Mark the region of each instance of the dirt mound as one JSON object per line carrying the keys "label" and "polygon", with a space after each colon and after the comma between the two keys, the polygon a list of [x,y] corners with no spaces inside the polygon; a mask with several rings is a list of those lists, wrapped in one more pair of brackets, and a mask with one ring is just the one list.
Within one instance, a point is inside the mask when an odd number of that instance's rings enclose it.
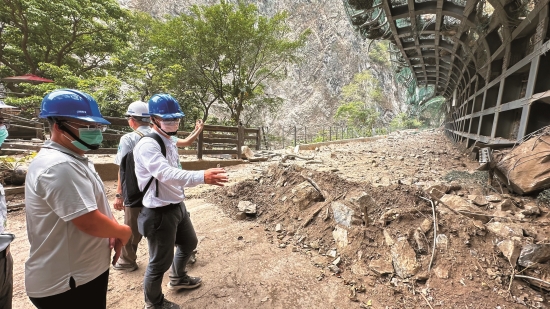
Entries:
{"label": "dirt mound", "polygon": [[[425,199],[428,195],[417,186],[398,184],[374,187],[369,183],[347,181],[330,172],[318,172],[295,165],[279,163],[270,165],[264,172],[253,179],[205,193],[203,197],[218,205],[233,218],[256,220],[264,224],[267,235],[276,246],[283,247],[292,246],[293,250],[309,255],[313,264],[321,268],[318,281],[327,276],[341,276],[350,287],[350,299],[364,307],[421,308],[428,304],[450,308],[516,308],[520,305],[546,309],[542,296],[544,291],[530,289],[526,283],[517,280],[510,284],[513,269],[496,245],[494,235],[489,233],[483,223],[453,212],[437,211],[437,245],[434,253],[433,209],[431,203]],[[244,216],[238,206],[244,200],[256,205],[256,213]],[[463,195],[471,193],[459,186],[451,193]],[[312,187],[321,198],[307,200]],[[526,229],[526,234],[535,233]]]}

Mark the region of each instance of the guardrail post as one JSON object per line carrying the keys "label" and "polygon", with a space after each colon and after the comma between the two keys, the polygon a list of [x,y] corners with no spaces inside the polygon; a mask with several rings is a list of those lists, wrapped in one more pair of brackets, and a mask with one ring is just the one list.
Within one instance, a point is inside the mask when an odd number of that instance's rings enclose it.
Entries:
{"label": "guardrail post", "polygon": [[203,135],[204,131],[201,131],[201,132],[198,137],[197,142],[197,157],[199,160],[202,159],[203,153],[203,149],[204,149],[203,145],[204,145]]}
{"label": "guardrail post", "polygon": [[329,126],[329,141],[333,140],[332,139],[332,128],[333,127]]}
{"label": "guardrail post", "polygon": [[[44,138],[44,129],[42,124],[40,123],[36,123],[35,126],[38,129],[34,131],[36,132],[36,138],[43,140]],[[42,130],[37,130],[40,129]]]}
{"label": "guardrail post", "polygon": [[243,126],[239,124],[238,126],[237,141],[238,139],[237,150],[237,159],[242,159],[242,147],[244,144],[244,128]]}
{"label": "guardrail post", "polygon": [[256,135],[256,150],[260,150],[261,136],[261,131],[260,127],[258,127]]}
{"label": "guardrail post", "polygon": [[270,149],[269,146],[269,144],[267,138],[267,133],[265,132],[269,131],[269,127],[263,127],[263,126],[261,127],[262,131],[262,135],[264,142],[264,146],[266,150]]}
{"label": "guardrail post", "polygon": [[296,133],[296,126],[294,126],[294,146],[298,145],[297,144]]}
{"label": "guardrail post", "polygon": [[282,126],[282,149],[286,148],[285,147],[284,143],[285,139],[284,128],[284,126]]}

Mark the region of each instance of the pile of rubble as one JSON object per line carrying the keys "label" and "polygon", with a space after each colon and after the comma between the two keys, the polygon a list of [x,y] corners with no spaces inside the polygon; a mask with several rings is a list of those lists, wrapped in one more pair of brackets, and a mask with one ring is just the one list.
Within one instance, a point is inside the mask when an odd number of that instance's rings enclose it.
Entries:
{"label": "pile of rubble", "polygon": [[[418,179],[409,184],[399,180],[382,185],[374,181],[364,182],[346,180],[330,169],[314,170],[309,166],[278,162],[267,165],[263,172],[252,179],[208,193],[206,197],[218,204],[233,217],[240,220],[257,220],[265,224],[265,231],[276,246],[309,255],[314,265],[319,267],[318,281],[327,276],[339,276],[350,288],[350,300],[357,301],[360,307],[416,307],[422,304],[447,308],[516,308],[520,305],[535,308],[547,308],[546,299],[550,290],[550,245],[548,241],[550,221],[548,205],[529,197],[518,196],[489,182],[490,172],[468,172],[453,170],[437,181]],[[386,157],[392,158],[394,154],[386,153]]]}

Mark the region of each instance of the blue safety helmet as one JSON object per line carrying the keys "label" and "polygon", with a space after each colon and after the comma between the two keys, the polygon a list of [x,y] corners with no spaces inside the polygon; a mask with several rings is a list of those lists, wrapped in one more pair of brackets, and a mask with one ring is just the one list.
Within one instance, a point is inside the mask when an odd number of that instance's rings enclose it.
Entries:
{"label": "blue safety helmet", "polygon": [[108,125],[111,123],[104,119],[99,110],[98,104],[94,98],[88,94],[77,90],[69,89],[60,89],[49,93],[42,100],[39,118],[60,117],[67,117],[100,124]]}
{"label": "blue safety helmet", "polygon": [[167,119],[182,118],[185,116],[180,107],[178,102],[175,98],[168,94],[155,94],[150,98],[148,102],[149,114],[152,116],[158,116],[163,119]]}

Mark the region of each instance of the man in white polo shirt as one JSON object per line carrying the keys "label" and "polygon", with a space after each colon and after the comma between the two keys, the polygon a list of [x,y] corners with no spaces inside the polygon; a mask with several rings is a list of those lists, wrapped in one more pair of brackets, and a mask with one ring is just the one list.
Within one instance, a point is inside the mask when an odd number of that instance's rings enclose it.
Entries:
{"label": "man in white polo shirt", "polygon": [[201,278],[189,276],[186,271],[186,265],[198,242],[192,223],[184,203],[184,187],[190,187],[200,184],[222,185],[229,180],[223,168],[214,168],[203,171],[187,171],[181,169],[176,143],[172,138],[177,132],[181,118],[185,117],[176,99],[167,94],[156,94],[149,99],[149,112],[153,126],[152,134],[158,134],[164,143],[166,151],[166,157],[161,152],[161,145],[154,139],[150,137],[145,137],[140,140],[134,149],[135,170],[140,190],[143,190],[152,177],[157,180],[151,182],[149,190],[145,193],[142,202],[144,206],[138,218],[138,227],[143,236],[147,238],[149,249],[149,261],[144,280],[145,308],[164,309],[179,309],[180,306],[165,299],[161,287],[164,274],[171,266],[169,288],[174,289],[189,289],[198,287],[201,283]]}
{"label": "man in white polo shirt", "polygon": [[51,140],[47,141],[29,166],[25,184],[25,196],[28,239],[30,243],[30,254],[25,266],[25,283],[27,294],[34,305],[38,308],[84,308],[97,309],[106,308],[106,298],[111,248],[115,250],[113,265],[118,258],[122,246],[126,244],[131,234],[129,226],[118,224],[111,213],[103,184],[93,165],[85,155],[87,151],[98,148],[102,140],[102,134],[109,122],[102,117],[96,102],[90,95],[76,90],[64,89],[53,91],[45,96],[41,105],[40,118],[47,118],[51,128]]}
{"label": "man in white polo shirt", "polygon": [[[114,209],[121,211],[124,210],[124,223],[132,228],[132,235],[128,243],[122,248],[122,252],[118,262],[113,266],[115,270],[120,270],[133,271],[137,269],[137,249],[142,237],[137,228],[137,218],[143,205],[139,205],[131,207],[124,205],[124,198],[121,184],[120,173],[119,171],[115,200],[113,204]],[[134,131],[126,134],[121,137],[114,163],[120,165],[123,157],[132,150],[141,138],[151,132],[149,121],[148,107],[146,103],[141,101],[135,101],[129,105],[125,115],[129,125]]]}

